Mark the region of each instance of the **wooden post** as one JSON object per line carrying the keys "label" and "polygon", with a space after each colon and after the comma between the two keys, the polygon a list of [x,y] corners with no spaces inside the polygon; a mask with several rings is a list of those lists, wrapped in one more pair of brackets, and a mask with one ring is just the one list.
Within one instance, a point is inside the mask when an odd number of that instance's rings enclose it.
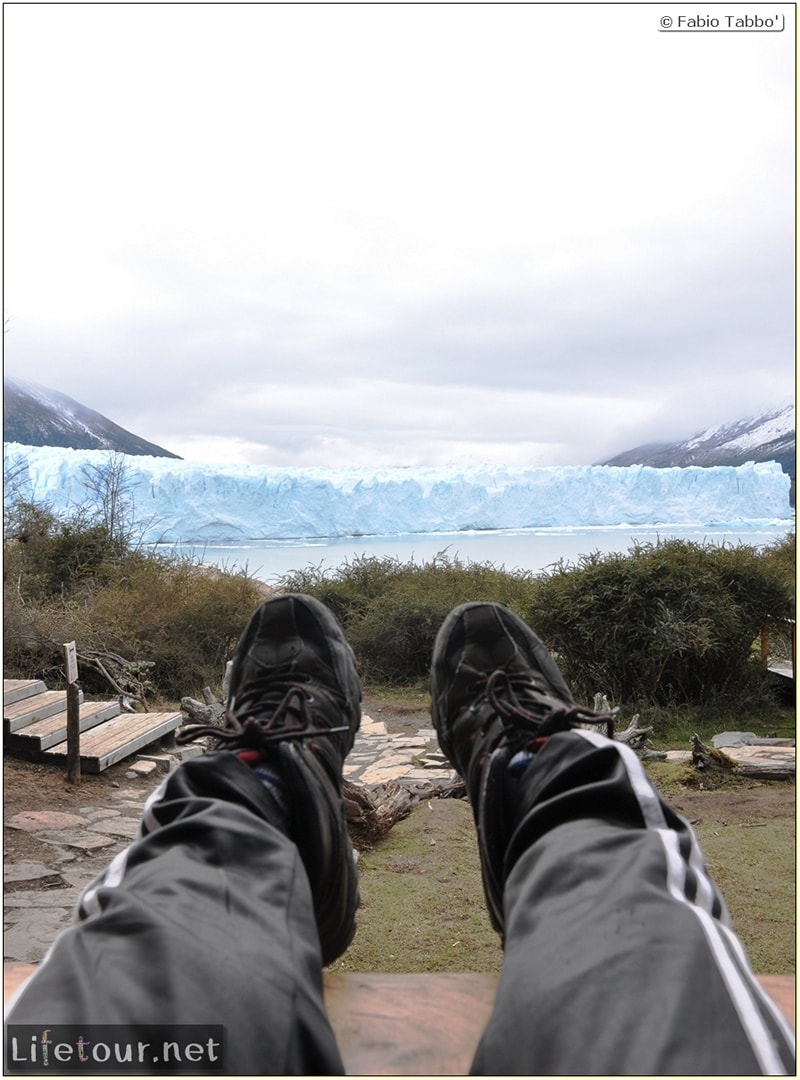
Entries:
{"label": "wooden post", "polygon": [[69,783],[78,783],[81,778],[80,753],[80,689],[78,681],[76,646],[74,641],[63,645],[67,682],[67,779]]}

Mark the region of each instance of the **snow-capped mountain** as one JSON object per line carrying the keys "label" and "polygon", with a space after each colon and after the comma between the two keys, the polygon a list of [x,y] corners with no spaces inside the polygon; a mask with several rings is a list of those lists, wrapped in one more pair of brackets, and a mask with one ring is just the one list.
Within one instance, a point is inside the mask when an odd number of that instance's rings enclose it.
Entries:
{"label": "snow-capped mountain", "polygon": [[777,461],[792,480],[792,505],[794,505],[794,489],[796,444],[794,404],[790,403],[760,416],[742,419],[709,428],[683,441],[645,444],[619,454],[601,464],[621,466],[637,464],[659,467],[692,466],[740,465],[750,461],[758,462]]}
{"label": "snow-capped mountain", "polygon": [[743,419],[709,428],[685,440],[671,443],[650,443],[625,451],[602,463],[612,465],[642,464],[657,467],[686,466],[736,465],[751,461],[779,461],[786,472],[794,473],[795,443],[795,413],[793,403],[758,417]]}
{"label": "snow-capped mountain", "polygon": [[4,382],[4,442],[13,442],[33,446],[48,446],[78,449],[95,449],[117,451],[130,455],[179,458],[176,454],[131,433],[97,412],[88,408],[63,393],[29,382],[5,377]]}

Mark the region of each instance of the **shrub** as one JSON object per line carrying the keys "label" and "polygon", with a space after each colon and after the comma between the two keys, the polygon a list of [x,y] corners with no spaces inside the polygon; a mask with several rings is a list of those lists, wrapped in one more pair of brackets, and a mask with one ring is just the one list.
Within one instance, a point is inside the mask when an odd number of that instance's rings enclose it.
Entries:
{"label": "shrub", "polygon": [[67,594],[86,581],[94,581],[107,565],[113,564],[129,555],[129,549],[122,538],[112,536],[106,526],[82,511],[77,511],[68,518],[59,518],[45,507],[31,503],[18,504],[7,516],[4,549],[4,579],[14,576],[19,594],[38,599]]}
{"label": "shrub", "polygon": [[507,572],[490,564],[464,563],[442,551],[427,563],[402,563],[392,558],[360,557],[327,574],[312,568],[283,578],[279,586],[286,591],[306,592],[325,602],[338,617],[354,650],[361,675],[371,681],[392,684],[408,684],[428,677],[435,635],[449,611],[458,604],[473,600],[491,600],[503,603],[522,615],[530,603],[534,579],[531,575]]}
{"label": "shrub", "polygon": [[100,673],[100,663],[110,669],[115,655],[136,665],[146,665],[146,679],[139,678],[139,690],[151,696],[174,700],[221,683],[225,665],[248,618],[261,599],[261,588],[244,572],[224,572],[175,557],[156,555],[132,548],[129,539],[81,511],[64,520],[35,504],[16,504],[7,515],[4,549],[4,669],[7,677],[42,677],[52,686],[61,678],[63,642],[75,640],[81,664],[81,683],[88,693],[109,693],[109,682]]}
{"label": "shrub", "polygon": [[635,545],[627,556],[593,554],[583,557],[575,568],[560,563],[543,576],[528,618],[553,649],[576,696],[588,701],[600,689],[618,702],[703,703],[720,696],[746,692],[760,672],[757,663],[750,664],[753,643],[768,616],[780,618],[791,613],[793,596],[780,574],[768,568],[767,560],[750,546],[716,546],[669,539],[655,544]]}

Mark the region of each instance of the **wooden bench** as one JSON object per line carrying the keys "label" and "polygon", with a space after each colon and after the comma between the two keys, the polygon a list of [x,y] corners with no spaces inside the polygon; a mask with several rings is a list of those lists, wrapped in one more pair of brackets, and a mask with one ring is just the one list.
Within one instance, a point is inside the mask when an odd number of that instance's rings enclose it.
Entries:
{"label": "wooden bench", "polygon": [[[467,1075],[481,1032],[488,1019],[495,996],[497,976],[485,974],[355,974],[326,972],[324,978],[325,1001],[348,1075]],[[795,1016],[795,976],[759,976],[760,983],[794,1026]],[[35,965],[4,963],[4,999],[34,972]]]}

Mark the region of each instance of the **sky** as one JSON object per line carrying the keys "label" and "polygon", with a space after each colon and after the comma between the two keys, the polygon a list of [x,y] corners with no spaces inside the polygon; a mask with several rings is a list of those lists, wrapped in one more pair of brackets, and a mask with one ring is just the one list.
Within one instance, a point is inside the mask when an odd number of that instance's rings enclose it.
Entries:
{"label": "sky", "polygon": [[[795,9],[790,4],[9,4],[4,5],[4,361],[6,374],[60,390],[129,430],[190,460],[277,466],[562,465],[595,463],[641,443],[679,438],[789,402],[794,395]],[[736,30],[743,16],[775,19],[773,29]],[[717,28],[691,26],[697,15],[720,20]]]}

